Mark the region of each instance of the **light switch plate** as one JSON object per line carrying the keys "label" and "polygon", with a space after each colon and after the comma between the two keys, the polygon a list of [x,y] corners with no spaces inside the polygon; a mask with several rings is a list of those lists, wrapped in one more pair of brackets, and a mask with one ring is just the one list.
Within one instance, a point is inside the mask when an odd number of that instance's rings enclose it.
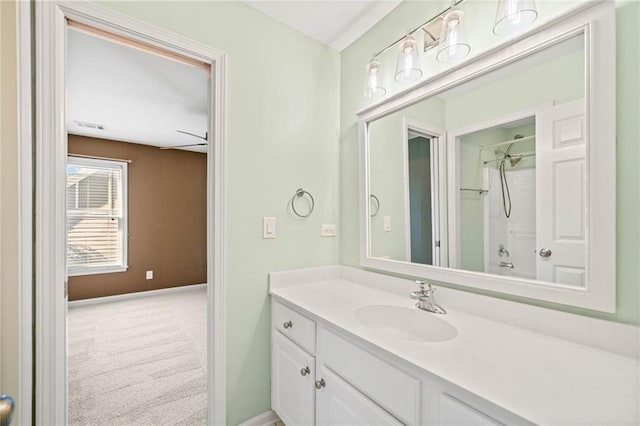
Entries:
{"label": "light switch plate", "polygon": [[153,279],[153,270],[150,270],[146,271],[146,279],[149,280]]}
{"label": "light switch plate", "polygon": [[326,237],[335,237],[336,235],[336,225],[334,224],[323,224],[321,227],[321,236]]}
{"label": "light switch plate", "polygon": [[274,217],[263,217],[263,239],[275,239],[276,237],[276,218]]}
{"label": "light switch plate", "polygon": [[391,216],[384,216],[383,221],[383,230],[386,232],[390,232],[391,230]]}

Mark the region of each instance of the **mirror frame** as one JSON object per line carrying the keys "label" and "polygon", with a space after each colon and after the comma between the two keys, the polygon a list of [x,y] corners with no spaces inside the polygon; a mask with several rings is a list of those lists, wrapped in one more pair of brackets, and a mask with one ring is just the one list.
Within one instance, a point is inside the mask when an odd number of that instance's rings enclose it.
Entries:
{"label": "mirror frame", "polygon": [[[360,264],[365,268],[423,278],[450,284],[611,313],[616,311],[616,225],[615,221],[616,191],[616,97],[615,68],[616,60],[615,3],[609,0],[594,2],[586,2],[531,31],[501,44],[430,78],[398,94],[358,112],[360,148]],[[369,126],[371,122],[451,88],[509,64],[568,38],[583,33],[585,42],[585,95],[588,139],[586,238],[587,245],[585,287],[580,288],[534,280],[419,264],[370,256],[369,209]],[[444,201],[440,208],[441,217],[447,217],[448,203]],[[440,181],[447,181],[446,171],[442,171]],[[451,160],[446,158],[447,169],[451,168]],[[448,200],[447,193],[443,192],[443,199]],[[449,183],[441,182],[447,188]]]}

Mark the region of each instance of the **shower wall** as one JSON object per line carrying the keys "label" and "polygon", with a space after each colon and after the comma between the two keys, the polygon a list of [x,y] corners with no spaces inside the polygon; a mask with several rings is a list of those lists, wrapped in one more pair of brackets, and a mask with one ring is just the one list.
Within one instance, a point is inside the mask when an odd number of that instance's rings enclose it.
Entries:
{"label": "shower wall", "polygon": [[[485,186],[489,191],[485,198],[485,272],[531,279],[536,279],[536,258],[535,254],[536,234],[536,212],[535,187],[536,177],[535,168],[518,168],[505,171],[511,197],[512,205],[511,215],[508,219],[504,212],[500,175],[496,168],[486,168],[484,172]],[[515,268],[500,267],[499,262],[511,262]],[[499,249],[501,243],[508,252],[500,256]]]}

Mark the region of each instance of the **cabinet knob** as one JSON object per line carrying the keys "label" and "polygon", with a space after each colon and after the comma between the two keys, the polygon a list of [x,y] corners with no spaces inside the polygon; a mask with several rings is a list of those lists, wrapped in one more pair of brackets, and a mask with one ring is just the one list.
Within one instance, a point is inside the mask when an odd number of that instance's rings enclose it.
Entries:
{"label": "cabinet knob", "polygon": [[326,383],[324,379],[320,379],[315,382],[315,385],[316,389],[320,389],[326,386]]}
{"label": "cabinet knob", "polygon": [[310,369],[307,365],[306,367],[301,369],[300,372],[300,373],[302,376],[306,376],[306,375],[310,374]]}
{"label": "cabinet knob", "polygon": [[285,329],[292,328],[293,324],[292,325],[292,321],[288,321],[284,322],[283,326]]}

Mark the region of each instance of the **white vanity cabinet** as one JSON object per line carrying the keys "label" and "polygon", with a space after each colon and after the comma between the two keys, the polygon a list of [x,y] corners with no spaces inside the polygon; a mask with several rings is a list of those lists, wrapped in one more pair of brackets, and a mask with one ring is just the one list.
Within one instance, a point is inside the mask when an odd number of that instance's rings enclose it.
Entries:
{"label": "white vanity cabinet", "polygon": [[323,337],[322,347],[316,347],[316,322],[310,319],[281,303],[274,301],[272,307],[272,408],[287,426],[304,425],[402,425],[403,423],[381,407],[316,357],[316,348],[329,355],[326,360],[338,369],[348,369],[349,363],[366,363],[353,369],[352,374],[345,374],[360,382],[367,375],[376,375],[375,366],[366,366],[367,359],[354,359],[354,352],[347,353],[343,351],[344,357],[339,354],[345,346],[346,341],[339,338],[332,339],[333,335],[320,326],[320,333]]}
{"label": "white vanity cabinet", "polygon": [[458,388],[395,360],[383,351],[378,353],[368,346],[322,322],[317,322],[276,299],[272,299],[272,408],[287,426],[330,425],[449,425],[482,426],[506,424],[525,424],[520,419]]}
{"label": "white vanity cabinet", "polygon": [[323,365],[318,369],[318,376],[326,384],[318,390],[316,398],[316,419],[318,425],[403,425],[400,422],[328,368]]}
{"label": "white vanity cabinet", "polygon": [[278,331],[274,330],[272,336],[272,409],[277,412],[282,421],[288,425],[314,425],[315,407],[315,358],[306,352]]}

